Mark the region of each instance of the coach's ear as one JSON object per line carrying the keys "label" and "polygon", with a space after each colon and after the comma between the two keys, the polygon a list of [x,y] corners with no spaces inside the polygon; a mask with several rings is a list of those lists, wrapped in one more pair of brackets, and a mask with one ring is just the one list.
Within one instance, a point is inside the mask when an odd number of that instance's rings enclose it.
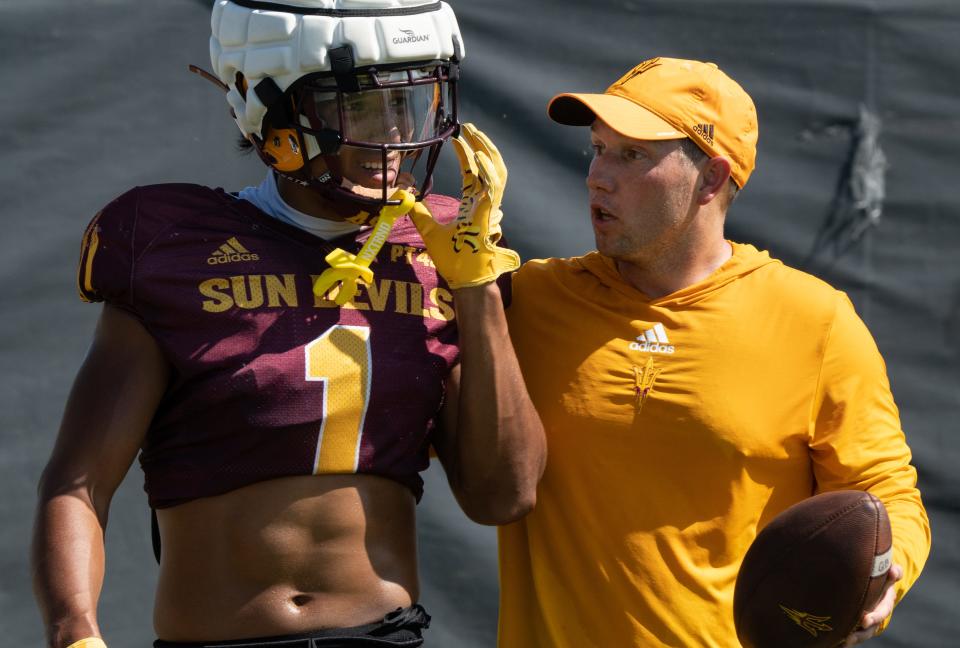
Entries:
{"label": "coach's ear", "polygon": [[725,189],[730,178],[731,168],[730,163],[725,157],[717,156],[708,160],[702,168],[699,183],[697,189],[697,201],[699,205],[706,205],[715,199]]}

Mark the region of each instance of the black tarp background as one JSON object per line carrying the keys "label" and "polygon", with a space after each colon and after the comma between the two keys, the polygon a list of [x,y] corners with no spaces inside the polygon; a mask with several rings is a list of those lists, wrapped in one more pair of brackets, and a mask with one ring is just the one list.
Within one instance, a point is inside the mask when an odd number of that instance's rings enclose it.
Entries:
{"label": "black tarp background", "polygon": [[[558,91],[598,91],[640,60],[657,55],[713,60],[744,86],[757,102],[761,134],[757,170],[729,216],[729,237],[754,243],[848,291],[884,353],[933,527],[934,546],[923,576],[898,609],[889,632],[871,646],[956,646],[960,622],[959,408],[960,404],[960,183],[957,178],[960,138],[960,3],[955,0],[553,1],[453,0],[467,44],[463,89],[465,119],[475,121],[498,143],[509,165],[505,229],[523,257],[579,254],[592,247],[583,180],[589,157],[586,132],[556,126],[545,117],[545,102]],[[27,552],[36,482],[51,447],[70,382],[85,352],[99,308],[76,299],[74,272],[82,229],[100,206],[132,185],[187,180],[235,189],[261,179],[260,162],[234,153],[235,128],[217,91],[185,70],[188,62],[207,66],[209,0],[0,0],[0,404],[0,628],[5,646],[42,646],[42,628],[30,592]],[[435,618],[427,646],[483,647],[494,644],[497,594],[494,532],[464,520],[449,495],[442,474],[432,468],[426,475],[428,492],[419,508],[424,602]],[[115,498],[107,535],[108,571],[100,608],[101,626],[112,647],[149,646],[154,567],[141,473],[135,465]],[[456,169],[449,157],[443,183],[456,192]]]}

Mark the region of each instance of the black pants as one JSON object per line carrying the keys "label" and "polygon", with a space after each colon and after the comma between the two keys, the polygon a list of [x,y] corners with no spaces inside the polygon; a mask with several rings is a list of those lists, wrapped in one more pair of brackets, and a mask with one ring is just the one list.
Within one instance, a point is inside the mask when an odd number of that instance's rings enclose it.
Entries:
{"label": "black pants", "polygon": [[411,648],[422,646],[422,631],[429,627],[430,617],[421,605],[416,604],[407,608],[400,608],[386,615],[382,621],[357,627],[327,629],[301,634],[238,640],[199,642],[171,642],[159,640],[154,642],[154,648],[255,648],[259,647],[280,648],[386,648],[390,647]]}

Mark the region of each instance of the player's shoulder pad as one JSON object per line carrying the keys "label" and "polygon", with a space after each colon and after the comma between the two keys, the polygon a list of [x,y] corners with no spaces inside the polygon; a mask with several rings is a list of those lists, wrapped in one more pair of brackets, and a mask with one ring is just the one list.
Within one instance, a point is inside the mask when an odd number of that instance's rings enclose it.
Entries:
{"label": "player's shoulder pad", "polygon": [[95,215],[88,225],[83,236],[77,277],[80,298],[88,302],[105,301],[131,306],[133,278],[137,262],[147,251],[158,235],[185,219],[222,206],[230,197],[222,192],[191,184],[162,184],[136,187],[118,196]]}

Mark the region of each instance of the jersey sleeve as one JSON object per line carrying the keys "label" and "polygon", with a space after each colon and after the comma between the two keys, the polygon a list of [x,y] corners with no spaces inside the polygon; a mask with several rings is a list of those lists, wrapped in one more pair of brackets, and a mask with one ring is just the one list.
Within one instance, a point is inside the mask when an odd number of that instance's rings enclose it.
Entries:
{"label": "jersey sleeve", "polygon": [[135,231],[137,219],[137,197],[135,192],[131,191],[115,199],[95,215],[87,227],[82,240],[77,280],[80,297],[87,302],[106,302],[129,310],[133,310],[133,299],[132,280],[133,276]]}
{"label": "jersey sleeve", "polygon": [[869,491],[884,503],[890,519],[893,538],[894,561],[904,568],[904,577],[896,584],[898,602],[919,576],[930,550],[931,540],[929,521],[917,487],[917,471],[911,464],[911,453],[901,427],[898,410],[894,402],[884,362],[871,335],[845,294],[838,293],[834,319],[824,352],[815,406],[811,444],[818,490],[856,489]]}

